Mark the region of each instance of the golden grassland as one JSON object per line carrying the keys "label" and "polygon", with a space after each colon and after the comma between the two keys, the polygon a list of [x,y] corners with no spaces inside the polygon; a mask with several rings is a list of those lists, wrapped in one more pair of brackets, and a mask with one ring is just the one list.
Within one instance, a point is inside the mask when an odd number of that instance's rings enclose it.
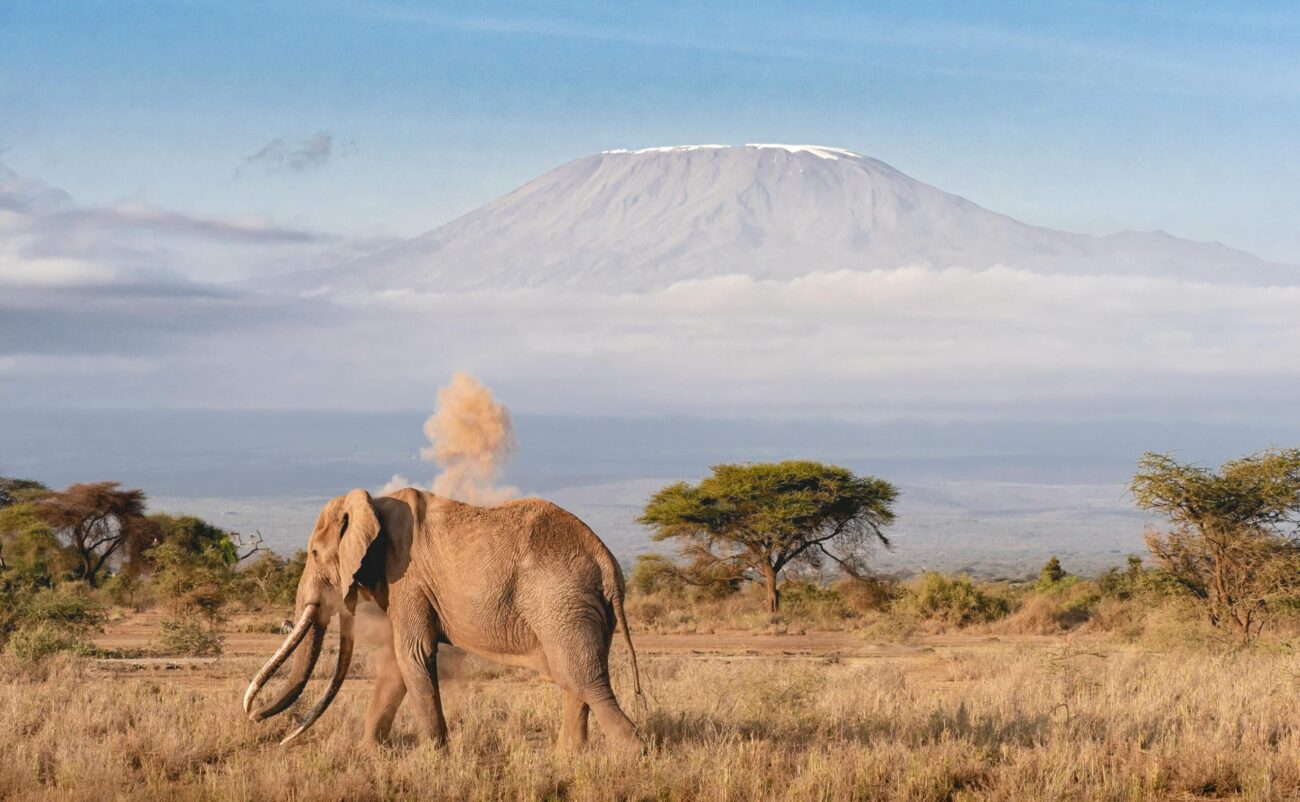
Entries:
{"label": "golden grassland", "polygon": [[[253,725],[240,716],[241,690],[279,636],[210,662],[174,662],[179,667],[59,657],[39,670],[6,664],[0,683],[0,795],[11,799],[318,800],[441,799],[850,800],[855,799],[982,800],[1300,799],[1300,656],[1284,642],[1247,650],[1196,648],[1160,650],[1103,638],[974,634],[920,637],[908,644],[874,644],[867,633],[842,633],[820,640],[812,633],[783,648],[781,636],[642,635],[641,666],[649,694],[642,706],[633,701],[625,653],[618,647],[612,659],[617,691],[650,744],[644,755],[609,754],[599,734],[581,754],[558,754],[551,744],[560,716],[560,693],[527,672],[493,667],[468,657],[457,661],[444,685],[451,744],[441,751],[416,743],[401,713],[391,748],[367,750],[357,743],[370,682],[363,658],[336,703],[302,742],[287,748],[276,746],[290,719]],[[314,683],[299,706],[307,705],[322,683]],[[333,661],[326,654],[317,672],[326,674]]]}

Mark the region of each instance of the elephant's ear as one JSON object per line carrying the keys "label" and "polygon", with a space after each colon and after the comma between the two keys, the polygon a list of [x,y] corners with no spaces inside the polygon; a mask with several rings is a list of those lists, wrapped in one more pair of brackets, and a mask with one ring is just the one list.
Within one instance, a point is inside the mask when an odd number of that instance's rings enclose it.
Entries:
{"label": "elephant's ear", "polygon": [[344,497],[342,505],[342,514],[346,516],[347,523],[340,540],[338,550],[340,589],[346,594],[355,581],[355,577],[371,545],[380,534],[380,525],[370,494],[363,489],[357,489],[350,492]]}

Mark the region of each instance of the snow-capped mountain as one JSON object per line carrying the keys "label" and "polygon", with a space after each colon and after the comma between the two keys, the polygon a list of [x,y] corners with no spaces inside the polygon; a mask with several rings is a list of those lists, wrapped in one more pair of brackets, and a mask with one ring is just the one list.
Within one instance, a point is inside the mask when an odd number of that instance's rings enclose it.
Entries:
{"label": "snow-capped mountain", "polygon": [[560,287],[599,291],[639,291],[683,281],[741,272],[759,278],[789,279],[817,271],[891,269],[907,265],[980,268],[1000,265],[1039,272],[1176,276],[1199,281],[1300,285],[1300,268],[1270,263],[1222,245],[1187,241],[1161,233],[1123,232],[1099,238],[1028,225],[916,180],[878,160],[835,147],[779,145],[698,145],[637,150],[610,150],[564,164],[479,209],[413,239],[342,266],[281,277],[275,284],[299,290],[400,289],[435,291]]}

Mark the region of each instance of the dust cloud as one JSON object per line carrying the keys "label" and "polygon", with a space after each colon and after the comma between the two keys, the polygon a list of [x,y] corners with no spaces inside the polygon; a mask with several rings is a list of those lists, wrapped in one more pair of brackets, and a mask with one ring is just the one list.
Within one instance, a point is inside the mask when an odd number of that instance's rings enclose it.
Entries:
{"label": "dust cloud", "polygon": [[[517,488],[497,485],[503,467],[513,456],[516,444],[510,413],[478,379],[462,371],[454,374],[449,384],[439,390],[435,411],[424,423],[423,430],[430,444],[420,450],[421,460],[435,462],[441,470],[431,484],[432,493],[483,507],[495,505],[520,495]],[[381,495],[413,484],[399,473],[380,489]]]}

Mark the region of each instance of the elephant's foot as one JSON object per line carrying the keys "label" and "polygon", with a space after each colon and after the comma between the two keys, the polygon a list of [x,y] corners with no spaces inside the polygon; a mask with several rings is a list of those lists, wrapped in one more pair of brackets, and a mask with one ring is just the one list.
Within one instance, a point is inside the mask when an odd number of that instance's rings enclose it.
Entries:
{"label": "elephant's foot", "polygon": [[440,751],[446,749],[448,745],[448,735],[446,731],[430,733],[421,737],[421,743]]}
{"label": "elephant's foot", "polygon": [[615,750],[631,754],[640,754],[645,752],[645,745],[633,724],[624,713],[610,694],[607,698],[599,702],[593,702],[591,707],[607,740]]}

